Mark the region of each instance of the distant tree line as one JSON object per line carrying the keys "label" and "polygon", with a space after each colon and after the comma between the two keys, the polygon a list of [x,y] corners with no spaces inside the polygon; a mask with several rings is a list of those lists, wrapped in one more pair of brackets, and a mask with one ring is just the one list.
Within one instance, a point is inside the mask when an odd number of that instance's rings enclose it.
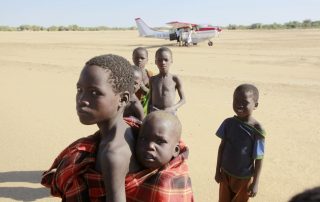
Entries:
{"label": "distant tree line", "polygon": [[240,25],[235,25],[231,24],[225,28],[230,30],[243,29],[293,29],[298,28],[302,29],[313,28],[320,28],[320,21],[312,21],[308,19],[301,22],[297,21],[293,21],[287,22],[283,24],[276,23],[270,24],[255,23],[248,26]]}
{"label": "distant tree line", "polygon": [[97,31],[116,30],[133,30],[137,28],[135,27],[128,27],[124,28],[120,27],[109,27],[105,26],[91,27],[81,27],[77,25],[61,26],[54,26],[46,27],[34,25],[21,25],[17,27],[4,26],[0,26],[0,31]]}
{"label": "distant tree line", "polygon": [[[0,31],[95,31],[118,30],[134,30],[138,29],[135,26],[131,27],[109,27],[105,26],[91,27],[82,27],[77,25],[61,26],[54,26],[46,27],[34,25],[21,25],[17,27],[5,26],[0,26]],[[293,29],[298,28],[302,29],[313,28],[320,28],[320,20],[318,21],[313,21],[308,19],[301,22],[297,21],[292,21],[282,24],[277,23],[269,24],[255,23],[247,26],[243,25],[239,25],[231,24],[226,27],[222,27],[229,30],[246,29]],[[168,28],[164,28],[162,29],[166,29]]]}

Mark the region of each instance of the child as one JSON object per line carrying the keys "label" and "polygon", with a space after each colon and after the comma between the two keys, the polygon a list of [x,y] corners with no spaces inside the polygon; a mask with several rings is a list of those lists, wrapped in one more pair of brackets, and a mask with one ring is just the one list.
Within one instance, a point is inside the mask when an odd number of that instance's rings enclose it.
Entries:
{"label": "child", "polygon": [[217,131],[217,135],[221,140],[218,152],[215,179],[217,183],[220,183],[219,196],[219,202],[226,202],[237,201],[241,202],[248,201],[249,197],[254,197],[257,193],[260,173],[262,164],[262,160],[264,153],[264,140],[265,132],[259,122],[253,118],[252,113],[258,106],[259,93],[257,88],[250,84],[242,84],[235,89],[233,97],[233,109],[237,116],[225,119]]}
{"label": "child", "polygon": [[135,93],[138,98],[141,102],[142,106],[143,105],[145,113],[146,115],[149,98],[149,80],[152,75],[153,77],[153,73],[145,67],[148,61],[148,50],[142,47],[137,47],[139,48],[134,49],[132,56],[133,64],[141,68],[142,72],[142,77],[143,81],[141,85],[139,90]]}
{"label": "child", "polygon": [[[122,57],[110,54],[95,57],[86,62],[77,84],[76,107],[78,116],[81,123],[87,125],[97,124],[99,129],[95,134],[85,138],[80,139],[73,143],[62,152],[55,161],[50,169],[43,174],[42,184],[51,188],[52,195],[61,197],[63,201],[99,201],[98,198],[107,192],[107,197],[101,201],[121,202],[126,200],[125,189],[125,180],[127,174],[139,171],[141,168],[137,162],[133,153],[135,144],[135,140],[132,129],[126,123],[123,119],[123,111],[133,92],[133,77],[132,68],[129,62]],[[101,191],[100,187],[106,187]]]}
{"label": "child", "polygon": [[149,91],[148,87],[149,85],[149,78],[154,75],[153,74],[152,72],[146,69],[146,67],[145,67],[148,61],[148,50],[142,47],[139,47],[133,50],[132,58],[134,65],[135,65],[141,68],[143,82],[139,91],[138,92],[139,94],[137,95],[139,99],[140,97],[139,95],[141,94],[141,96],[147,94]]}
{"label": "child", "polygon": [[[149,112],[157,110],[164,110],[175,114],[178,108],[185,104],[185,97],[182,86],[182,83],[179,77],[168,72],[171,64],[172,64],[172,53],[170,49],[166,47],[161,47],[156,51],[155,58],[155,62],[159,70],[159,74],[156,75],[150,78],[150,93],[149,108]],[[175,101],[176,89],[178,93],[180,98],[180,99],[176,104]]]}
{"label": "child", "polygon": [[136,152],[137,158],[143,166],[150,169],[151,171],[150,175],[140,183],[139,188],[128,192],[127,196],[134,201],[139,201],[158,202],[156,201],[169,202],[184,201],[189,202],[194,201],[190,178],[188,172],[188,167],[186,161],[189,152],[180,140],[181,136],[181,124],[177,117],[165,111],[155,111],[147,115],[143,122],[136,145]]}
{"label": "child", "polygon": [[142,81],[142,73],[141,69],[137,66],[133,65],[132,68],[133,68],[134,82],[134,92],[131,97],[129,102],[126,107],[124,111],[124,117],[128,117],[132,116],[142,121],[145,115],[144,114],[144,110],[142,105],[140,102],[140,101],[135,94],[140,88]]}

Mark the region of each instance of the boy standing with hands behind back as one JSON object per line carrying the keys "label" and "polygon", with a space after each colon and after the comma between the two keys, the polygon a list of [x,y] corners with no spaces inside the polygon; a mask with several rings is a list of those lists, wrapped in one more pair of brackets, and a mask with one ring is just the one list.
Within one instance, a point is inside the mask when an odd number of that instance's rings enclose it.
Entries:
{"label": "boy standing with hands behind back", "polygon": [[219,196],[219,202],[244,202],[249,200],[249,197],[254,197],[258,190],[259,179],[264,153],[264,142],[265,132],[258,121],[253,118],[252,113],[258,106],[259,93],[257,88],[250,84],[242,84],[235,89],[233,97],[233,109],[236,114],[234,117],[225,119],[219,128],[216,134],[221,140],[218,152],[217,164],[215,178],[216,182],[220,183]]}
{"label": "boy standing with hands behind back", "polygon": [[[156,51],[155,58],[155,62],[159,70],[159,74],[156,75],[150,78],[150,93],[149,108],[148,113],[157,110],[164,110],[171,113],[175,114],[178,108],[185,104],[185,97],[182,86],[182,83],[179,77],[168,72],[171,64],[172,64],[172,53],[170,49],[166,47],[161,47]],[[176,104],[175,101],[176,89],[178,93],[180,98],[180,99]]]}

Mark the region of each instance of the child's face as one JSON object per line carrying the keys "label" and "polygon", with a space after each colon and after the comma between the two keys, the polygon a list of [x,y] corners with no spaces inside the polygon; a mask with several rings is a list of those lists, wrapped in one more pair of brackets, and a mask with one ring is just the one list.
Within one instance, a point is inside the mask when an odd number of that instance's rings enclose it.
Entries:
{"label": "child's face", "polygon": [[239,118],[244,118],[249,116],[252,114],[253,110],[255,110],[257,106],[257,103],[255,102],[253,92],[247,91],[249,92],[240,91],[236,91],[235,93],[234,91],[233,102],[233,109]]}
{"label": "child's face", "polygon": [[100,67],[96,66],[85,66],[82,71],[79,79],[77,84],[76,105],[77,112],[80,122],[86,125],[95,124],[100,122],[107,121],[111,119],[117,115],[118,108],[120,101],[120,95],[115,93],[108,79],[110,73]]}
{"label": "child's face", "polygon": [[134,52],[132,57],[133,61],[133,63],[137,66],[141,68],[145,68],[146,65],[148,61],[148,56],[146,51],[142,50],[138,50]]}
{"label": "child's face", "polygon": [[159,168],[169,162],[173,157],[177,156],[178,152],[176,147],[179,147],[177,138],[176,131],[171,123],[167,120],[159,118],[154,117],[143,124],[143,128],[142,126],[138,139],[136,147],[137,158],[145,167],[150,168]]}
{"label": "child's face", "polygon": [[166,51],[161,51],[163,52],[158,53],[156,56],[155,62],[158,68],[160,73],[167,73],[169,72],[169,68],[172,63],[172,57],[170,52]]}
{"label": "child's face", "polygon": [[134,71],[134,92],[137,92],[140,88],[142,81],[142,73],[138,71]]}

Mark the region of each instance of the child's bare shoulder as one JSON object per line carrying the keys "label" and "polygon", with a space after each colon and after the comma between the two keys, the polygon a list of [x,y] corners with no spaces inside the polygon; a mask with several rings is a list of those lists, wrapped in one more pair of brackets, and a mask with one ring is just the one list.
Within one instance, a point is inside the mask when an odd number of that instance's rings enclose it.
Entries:
{"label": "child's bare shoulder", "polygon": [[177,75],[173,74],[172,77],[172,79],[176,84],[181,86],[181,82],[182,84],[181,80]]}
{"label": "child's bare shoulder", "polygon": [[135,142],[135,138],[133,133],[131,127],[128,127],[125,131],[124,137],[124,141],[120,141],[113,145],[113,147],[109,149],[107,153],[106,154],[111,164],[116,167],[120,167],[129,165],[133,155],[134,155],[133,150],[134,152]]}
{"label": "child's bare shoulder", "polygon": [[179,76],[175,74],[171,74],[172,79],[175,80],[180,80]]}

